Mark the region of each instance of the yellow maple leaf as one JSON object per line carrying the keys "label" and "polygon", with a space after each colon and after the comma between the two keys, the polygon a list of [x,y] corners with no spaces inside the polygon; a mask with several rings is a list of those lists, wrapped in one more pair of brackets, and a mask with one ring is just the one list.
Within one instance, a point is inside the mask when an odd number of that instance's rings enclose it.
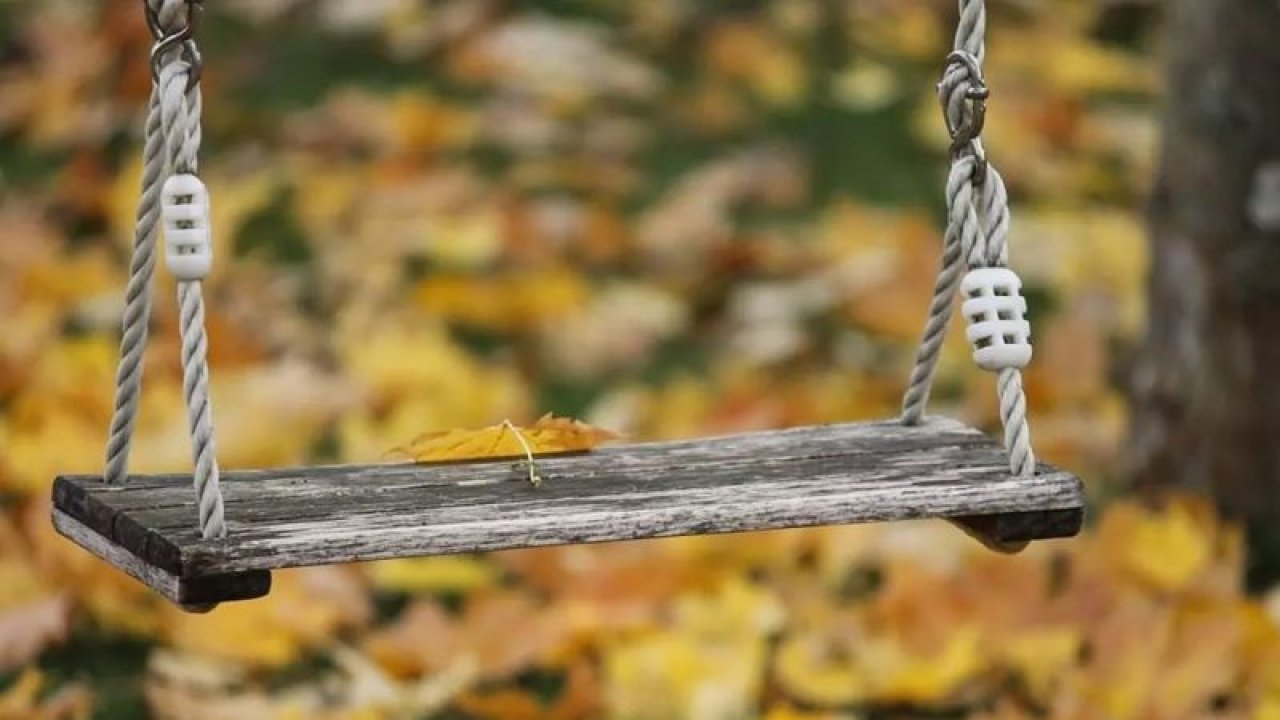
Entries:
{"label": "yellow maple leaf", "polygon": [[748,637],[714,640],[675,630],[659,630],[607,646],[604,662],[604,701],[607,708],[606,716],[634,720],[654,720],[679,717],[720,718],[749,717],[759,698],[764,679],[762,670],[767,650],[763,639]]}
{"label": "yellow maple leaf", "polygon": [[366,619],[367,608],[363,602],[351,602],[346,598],[359,597],[356,577],[330,578],[324,583],[315,583],[316,568],[307,568],[274,573],[271,595],[254,602],[222,604],[208,614],[188,614],[173,608],[165,608],[164,638],[176,650],[230,663],[268,669],[284,667],[295,662],[309,650],[327,645],[342,629],[361,625]]}
{"label": "yellow maple leaf", "polygon": [[933,653],[923,654],[912,652],[891,636],[870,640],[856,650],[862,667],[867,670],[873,697],[881,700],[922,703],[938,703],[954,693],[966,682],[978,675],[983,669],[985,660],[979,632],[974,627],[962,627],[955,630]]}
{"label": "yellow maple leaf", "polygon": [[770,591],[741,578],[730,578],[707,590],[675,596],[670,626],[610,644],[604,651],[604,695],[609,717],[643,720],[674,718],[737,718],[754,716],[765,685],[769,638],[784,620],[780,600]]}
{"label": "yellow maple leaf", "polygon": [[1118,505],[1107,515],[1099,532],[1100,542],[1111,551],[1121,570],[1129,576],[1165,592],[1179,592],[1191,585],[1214,562],[1214,545],[1217,532],[1206,512],[1189,499],[1173,502],[1163,508],[1147,508],[1134,503]]}
{"label": "yellow maple leaf", "polygon": [[423,433],[406,446],[392,452],[403,454],[420,463],[454,460],[491,458],[511,458],[532,455],[549,455],[588,451],[617,437],[615,433],[573,419],[556,417],[549,413],[529,427],[516,426],[508,421],[480,429],[458,429]]}
{"label": "yellow maple leaf", "polygon": [[1000,650],[1004,660],[1018,671],[1031,692],[1037,697],[1047,697],[1052,690],[1054,681],[1059,679],[1079,656],[1084,640],[1079,629],[1070,627],[1048,627],[1031,629],[1014,634],[1004,642]]}

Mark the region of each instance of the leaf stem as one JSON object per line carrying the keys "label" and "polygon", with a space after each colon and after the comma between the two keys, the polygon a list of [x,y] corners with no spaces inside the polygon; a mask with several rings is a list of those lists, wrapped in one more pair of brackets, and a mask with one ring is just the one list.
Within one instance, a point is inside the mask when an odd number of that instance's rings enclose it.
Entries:
{"label": "leaf stem", "polygon": [[505,419],[502,424],[504,428],[512,432],[517,440],[523,448],[526,455],[528,474],[530,483],[535,487],[541,487],[543,480],[537,472],[533,451],[521,432],[509,419]]}

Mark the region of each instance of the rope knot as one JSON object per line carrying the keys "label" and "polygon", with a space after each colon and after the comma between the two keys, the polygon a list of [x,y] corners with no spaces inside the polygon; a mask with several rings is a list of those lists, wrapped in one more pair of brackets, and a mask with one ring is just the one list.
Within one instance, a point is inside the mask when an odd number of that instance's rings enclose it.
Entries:
{"label": "rope knot", "polygon": [[947,56],[942,79],[938,85],[939,100],[942,104],[948,130],[957,146],[963,146],[980,137],[985,127],[986,102],[990,95],[982,70],[980,61],[975,55],[959,49]]}
{"label": "rope knot", "polygon": [[958,50],[948,55],[944,68],[942,80],[938,83],[938,93],[948,131],[952,140],[950,151],[953,159],[957,160],[965,156],[973,156],[977,161],[974,170],[973,181],[980,185],[986,180],[987,164],[981,141],[986,119],[986,102],[991,94],[984,78],[979,57],[965,50]]}

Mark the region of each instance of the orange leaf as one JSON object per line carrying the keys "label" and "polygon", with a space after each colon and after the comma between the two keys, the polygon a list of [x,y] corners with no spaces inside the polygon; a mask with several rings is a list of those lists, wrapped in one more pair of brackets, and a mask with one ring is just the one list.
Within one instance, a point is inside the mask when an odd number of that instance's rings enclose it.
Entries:
{"label": "orange leaf", "polygon": [[568,418],[558,418],[548,413],[530,427],[520,427],[504,423],[476,430],[459,429],[426,433],[418,437],[407,446],[396,450],[419,462],[488,458],[522,457],[527,454],[546,455],[587,451],[616,438],[617,434]]}
{"label": "orange leaf", "polygon": [[460,614],[451,614],[436,603],[425,601],[414,602],[393,622],[373,633],[365,641],[363,650],[386,671],[399,678],[407,678],[444,670],[461,658],[470,657],[476,661],[480,677],[485,680],[496,680],[509,677],[530,667],[546,665],[561,655],[571,640],[571,629],[562,611],[547,607],[526,593],[513,591],[471,595]]}

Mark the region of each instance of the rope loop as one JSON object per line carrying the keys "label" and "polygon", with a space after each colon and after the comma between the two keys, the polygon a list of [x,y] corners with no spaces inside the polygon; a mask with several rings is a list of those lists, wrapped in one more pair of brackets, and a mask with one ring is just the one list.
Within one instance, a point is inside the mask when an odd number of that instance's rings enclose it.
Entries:
{"label": "rope loop", "polygon": [[194,39],[203,19],[204,8],[203,0],[144,0],[144,7],[148,26],[155,41],[150,54],[150,62],[153,78],[159,84],[162,67],[176,50],[179,57],[190,66],[187,84],[188,92],[198,84],[203,74],[203,57]]}
{"label": "rope loop", "polygon": [[981,137],[985,127],[987,111],[987,101],[991,94],[984,77],[980,58],[965,50],[956,50],[949,54],[944,65],[942,78],[937,87],[946,126],[952,141],[949,151],[954,161],[968,154],[978,161],[974,170],[974,182],[980,185],[986,181],[988,165]]}

